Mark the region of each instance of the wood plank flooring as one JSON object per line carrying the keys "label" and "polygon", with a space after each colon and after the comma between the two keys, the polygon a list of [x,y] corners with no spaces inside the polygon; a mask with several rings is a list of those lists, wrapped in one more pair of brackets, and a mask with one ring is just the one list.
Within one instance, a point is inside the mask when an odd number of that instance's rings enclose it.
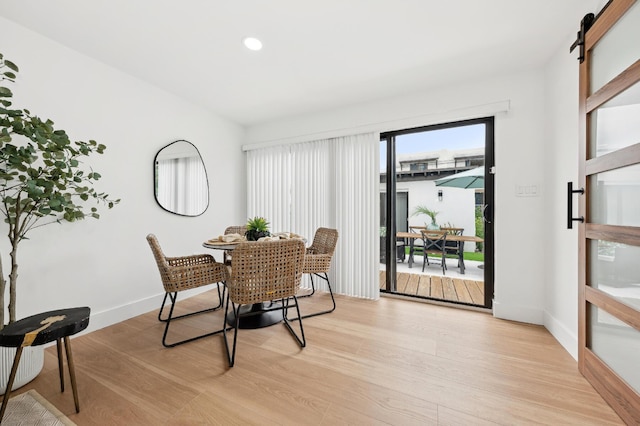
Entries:
{"label": "wood plank flooring", "polygon": [[[403,294],[435,298],[440,300],[458,302],[482,306],[484,305],[484,282],[474,280],[454,278],[443,276],[434,276],[414,273],[397,272],[397,292]],[[386,285],[386,271],[382,270],[380,273],[380,288],[384,289]]]}
{"label": "wood plank flooring", "polygon": [[[337,308],[333,313],[304,320],[307,347],[301,350],[282,324],[256,330],[240,330],[235,368],[228,369],[220,334],[173,348],[161,347],[163,325],[157,321],[154,311],[106,328],[71,338],[82,412],[76,415],[68,379],[65,393],[60,393],[55,347],[46,348],[44,371],[32,382],[15,393],[35,389],[79,425],[192,425],[196,424],[363,425],[621,425],[621,420],[578,372],[576,362],[543,327],[496,319],[486,313],[383,297],[376,301],[336,296]],[[221,311],[176,321],[173,337],[185,337],[222,325]],[[179,311],[203,308],[215,296],[210,292],[179,302]],[[323,292],[301,300],[303,314],[328,305],[329,297]]]}

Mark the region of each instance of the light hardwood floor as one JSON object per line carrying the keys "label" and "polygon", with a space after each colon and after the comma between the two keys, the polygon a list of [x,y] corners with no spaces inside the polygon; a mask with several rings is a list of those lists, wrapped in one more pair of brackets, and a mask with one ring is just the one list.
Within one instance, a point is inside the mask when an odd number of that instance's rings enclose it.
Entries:
{"label": "light hardwood floor", "polygon": [[[258,330],[240,330],[235,368],[228,369],[220,334],[171,349],[161,347],[162,326],[156,319],[156,311],[72,339],[82,412],[75,414],[70,386],[60,394],[54,346],[46,349],[44,372],[34,381],[17,392],[35,389],[79,425],[138,425],[259,424],[324,425],[354,424],[369,425],[507,425],[538,424],[561,425],[618,425],[622,422],[578,372],[576,362],[543,327],[495,319],[490,314],[383,297],[378,302],[337,296],[337,311],[304,321],[308,347],[301,350],[282,324]],[[178,321],[174,331],[185,336],[212,326],[219,327],[222,320],[220,312]],[[326,293],[301,300],[306,312],[329,300]],[[188,308],[198,308],[214,294],[209,292],[179,303]]]}

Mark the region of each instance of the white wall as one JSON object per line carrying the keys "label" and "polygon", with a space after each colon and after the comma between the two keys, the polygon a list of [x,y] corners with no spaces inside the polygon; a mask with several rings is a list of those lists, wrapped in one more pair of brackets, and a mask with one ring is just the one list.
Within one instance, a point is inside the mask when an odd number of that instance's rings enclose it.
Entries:
{"label": "white wall", "polygon": [[[90,165],[103,176],[96,188],[123,200],[112,210],[102,209],[100,220],[89,219],[73,224],[51,225],[32,231],[28,240],[21,243],[19,257],[18,318],[46,310],[85,305],[92,308],[91,330],[158,308],[163,292],[158,271],[145,238],[148,233],[155,233],[167,254],[176,255],[207,252],[200,244],[210,237],[221,234],[226,226],[245,222],[246,216],[244,156],[240,148],[244,131],[238,126],[153,86],[104,65],[0,17],[1,52],[20,67],[19,81],[13,86],[15,107],[26,107],[40,116],[50,118],[74,140],[94,139],[107,146],[106,154],[90,159]],[[178,139],[188,140],[198,147],[206,165],[210,184],[211,203],[205,214],[196,218],[179,217],[166,212],[157,205],[153,193],[153,159],[159,148]],[[0,242],[0,252],[6,272],[9,266],[8,243],[3,238]],[[0,236],[6,233],[4,224],[0,224]]]}
{"label": "white wall", "polygon": [[[573,43],[576,37],[568,37],[552,57],[545,68],[545,180],[546,187],[544,229],[549,230],[543,254],[545,269],[545,302],[544,325],[573,357],[578,358],[578,223],[574,222],[574,229],[567,229],[567,182],[573,182],[578,187],[579,115],[579,66],[577,49],[571,54],[567,54],[567,47]],[[608,1],[599,0],[583,11],[597,14]],[[578,216],[578,194],[573,196],[574,204],[573,217]]]}
{"label": "white wall", "polygon": [[[579,63],[577,59],[577,52],[569,56],[566,49],[561,49],[551,59],[545,70],[546,113],[545,118],[545,163],[547,192],[545,202],[545,212],[544,229],[548,230],[545,248],[543,252],[545,268],[545,308],[544,325],[569,352],[577,360],[578,284],[578,262],[577,258],[578,244],[577,223],[572,230],[567,229],[567,182],[573,182],[574,186],[578,186],[578,132],[579,128],[578,93]],[[575,206],[574,217],[578,214],[577,207],[578,195],[574,195]],[[573,40],[567,40],[566,45],[570,45]]]}

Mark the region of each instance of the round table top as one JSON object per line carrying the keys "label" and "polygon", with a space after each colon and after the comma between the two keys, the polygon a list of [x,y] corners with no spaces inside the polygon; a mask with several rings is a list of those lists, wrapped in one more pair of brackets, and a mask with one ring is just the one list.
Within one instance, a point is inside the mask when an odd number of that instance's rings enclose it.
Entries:
{"label": "round table top", "polygon": [[[204,248],[223,250],[232,250],[236,248],[239,244],[244,243],[249,241],[244,240],[229,242],[217,241],[213,241],[209,240],[211,241],[206,241],[202,244]],[[299,239],[306,243],[306,238],[300,237]],[[273,241],[275,240],[270,240]]]}
{"label": "round table top", "polygon": [[236,248],[239,243],[243,242],[247,242],[245,241],[240,241],[236,242],[221,242],[217,243],[205,242],[203,243],[203,247],[211,249],[228,250],[232,250]]}
{"label": "round table top", "polygon": [[77,333],[87,328],[89,322],[90,312],[90,307],[78,307],[45,312],[24,318],[6,326],[0,332],[0,346],[5,347],[36,346],[48,343],[63,337],[69,336]]}

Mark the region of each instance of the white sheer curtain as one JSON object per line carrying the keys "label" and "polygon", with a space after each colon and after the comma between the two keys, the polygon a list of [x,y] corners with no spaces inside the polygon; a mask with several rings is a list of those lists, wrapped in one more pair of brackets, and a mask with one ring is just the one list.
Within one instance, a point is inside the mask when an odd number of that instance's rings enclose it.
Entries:
{"label": "white sheer curtain", "polygon": [[185,170],[184,176],[186,177],[184,185],[185,200],[184,201],[188,214],[201,214],[208,204],[208,184],[206,172],[202,159],[198,156],[186,158],[184,166]]}
{"label": "white sheer curtain", "polygon": [[247,208],[248,218],[260,215],[269,221],[271,230],[295,232],[291,227],[290,214],[291,171],[290,148],[286,146],[278,146],[272,148],[249,151],[247,155],[247,181],[248,191]]}
{"label": "white sheer curtain", "polygon": [[161,160],[156,162],[156,177],[157,181],[156,196],[159,203],[167,210],[175,211],[177,202],[176,201],[176,186],[175,182],[176,178],[176,162],[172,160]]}
{"label": "white sheer curtain", "polygon": [[156,171],[158,177],[157,196],[158,200],[163,207],[171,211],[187,215],[200,215],[208,203],[208,186],[206,172],[200,156],[157,160]]}
{"label": "white sheer curtain", "polygon": [[378,227],[379,138],[377,134],[369,133],[253,150],[247,152],[248,188],[248,217],[263,216],[270,221],[272,230],[292,231],[307,237],[310,244],[317,227],[337,228],[340,236],[329,275],[334,292],[351,296],[375,299],[379,298],[379,238]]}

